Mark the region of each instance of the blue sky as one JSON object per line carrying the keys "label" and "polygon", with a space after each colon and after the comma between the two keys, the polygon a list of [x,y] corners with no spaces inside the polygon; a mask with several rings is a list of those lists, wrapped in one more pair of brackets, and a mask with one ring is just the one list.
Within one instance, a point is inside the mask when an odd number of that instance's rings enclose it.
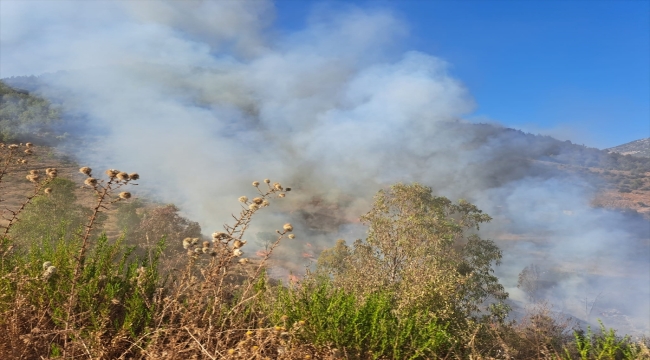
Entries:
{"label": "blue sky", "polygon": [[[341,7],[350,6],[389,9],[403,19],[409,29],[409,35],[401,46],[440,57],[450,63],[452,74],[466,85],[476,102],[478,108],[471,116],[476,121],[493,121],[530,132],[546,134],[599,148],[611,147],[650,135],[650,2],[643,1],[410,1],[348,1],[328,2],[326,6]],[[302,28],[313,11],[317,11],[325,2],[300,0],[278,0],[277,5],[276,25],[282,30],[290,31]]]}

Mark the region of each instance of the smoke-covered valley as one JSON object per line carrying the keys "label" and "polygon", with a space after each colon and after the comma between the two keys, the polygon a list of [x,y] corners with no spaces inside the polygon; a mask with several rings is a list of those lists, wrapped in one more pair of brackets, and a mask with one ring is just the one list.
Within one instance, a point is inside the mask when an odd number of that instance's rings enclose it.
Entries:
{"label": "smoke-covered valley", "polygon": [[[280,247],[278,267],[300,272],[319,252],[341,238],[351,241],[364,236],[365,229],[357,218],[368,210],[376,191],[396,182],[421,182],[451,200],[468,199],[495,219],[481,230],[484,236],[494,239],[503,251],[503,263],[496,271],[518,307],[529,303],[528,295],[517,287],[518,275],[526,266],[537,265],[539,272],[538,298],[547,300],[555,310],[592,323],[599,317],[607,324],[630,334],[650,334],[650,224],[642,216],[594,207],[592,201],[604,181],[589,170],[612,160],[597,151],[542,136],[532,136],[494,124],[476,124],[466,119],[475,108],[470,92],[449,71],[450,65],[435,55],[401,49],[400,39],[408,35],[408,26],[388,10],[364,10],[352,7],[319,9],[300,31],[283,33],[273,28],[273,4],[269,2],[3,2],[1,75],[8,84],[29,90],[63,106],[65,120],[58,131],[70,133],[69,140],[59,145],[84,165],[137,171],[142,177],[137,194],[177,204],[187,216],[199,222],[206,234],[218,229],[238,207],[237,197],[254,193],[250,182],[267,178],[293,188],[291,196],[258,221],[250,234],[272,231],[288,219],[294,224],[297,239]],[[581,165],[581,171],[568,171],[557,164]],[[45,74],[36,79],[8,78],[15,75]]]}

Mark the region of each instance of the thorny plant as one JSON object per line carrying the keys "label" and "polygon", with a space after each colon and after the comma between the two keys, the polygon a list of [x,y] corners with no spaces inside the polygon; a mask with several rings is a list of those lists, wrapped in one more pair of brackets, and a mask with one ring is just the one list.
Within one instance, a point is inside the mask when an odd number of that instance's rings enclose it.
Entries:
{"label": "thorny plant", "polygon": [[[291,189],[265,179],[262,186],[257,180],[252,184],[257,193],[252,199],[246,196],[238,197],[242,207],[239,215],[232,215],[234,223],[224,225],[223,231],[215,231],[210,241],[201,242],[199,238],[186,238],[181,242],[189,259],[186,269],[174,282],[169,293],[160,295],[157,300],[161,308],[156,317],[157,324],[167,323],[165,330],[151,334],[148,349],[159,352],[152,356],[175,358],[181,356],[181,349],[190,348],[200,352],[204,358],[238,358],[247,352],[246,359],[286,349],[285,341],[289,334],[285,327],[265,327],[266,322],[256,305],[266,291],[265,269],[269,258],[284,237],[294,239],[292,224],[284,224],[281,230],[276,230],[277,238],[271,245],[256,264],[245,256],[244,249],[248,242],[244,238],[255,214],[270,205],[273,199],[284,198]],[[200,257],[209,257],[206,264]]]}
{"label": "thorny plant", "polygon": [[[139,179],[139,174],[135,173],[128,173],[113,169],[109,169],[105,171],[108,180],[97,179],[92,176],[92,169],[88,167],[82,167],[78,171],[87,177],[84,182],[85,186],[92,189],[95,192],[97,199],[85,228],[81,236],[81,246],[78,254],[76,258],[76,264],[72,280],[72,285],[69,297],[65,330],[65,334],[69,331],[73,321],[73,309],[78,299],[77,286],[80,279],[89,245],[90,236],[100,212],[108,209],[107,205],[113,204],[119,201],[129,199],[133,196],[130,192],[124,191],[120,192],[116,197],[115,194],[119,189],[128,184]],[[66,355],[65,351],[69,336],[65,336],[63,357]]]}
{"label": "thorny plant", "polygon": [[[18,207],[13,209],[6,207],[1,209],[2,224],[0,224],[0,228],[4,229],[2,235],[2,241],[0,241],[0,254],[3,262],[6,255],[13,250],[14,245],[9,238],[9,233],[12,227],[19,221],[19,217],[28,204],[38,195],[42,193],[47,194],[51,193],[51,188],[46,187],[50,181],[58,176],[58,172],[56,168],[48,168],[44,170],[45,176],[41,176],[41,170],[37,169],[30,170],[26,176],[27,180],[34,184],[33,191],[22,201]],[[23,144],[8,144],[0,143],[0,186],[5,176],[14,168],[18,171],[23,170],[25,165],[29,163],[28,159],[34,155],[34,145],[30,142]],[[5,201],[1,197],[0,202]]]}
{"label": "thorny plant", "polygon": [[[41,170],[35,169],[30,170],[26,177],[27,180],[34,184],[34,189],[26,198],[17,209],[12,209],[6,208],[2,209],[2,218],[8,223],[0,225],[4,230],[2,236],[6,238],[11,228],[18,220],[20,214],[32,200],[36,196],[43,191],[48,194],[52,189],[46,188],[47,184],[59,174],[56,168],[46,168],[44,178],[41,174]],[[26,143],[23,151],[23,144],[18,145],[14,144],[8,145],[4,144],[0,144],[0,158],[2,163],[0,171],[0,184],[4,177],[9,171],[12,165],[20,166],[28,163],[28,158],[34,154],[34,147],[32,143]]]}

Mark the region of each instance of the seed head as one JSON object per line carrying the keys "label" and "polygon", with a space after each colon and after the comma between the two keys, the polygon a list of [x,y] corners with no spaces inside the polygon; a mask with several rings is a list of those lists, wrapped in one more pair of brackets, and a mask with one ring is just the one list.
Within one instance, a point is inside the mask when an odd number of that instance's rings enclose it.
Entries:
{"label": "seed head", "polygon": [[128,175],[131,180],[138,180],[139,178],[139,174],[135,173],[132,173]]}
{"label": "seed head", "polygon": [[280,193],[278,196],[278,197],[283,198],[286,196],[285,193]]}
{"label": "seed head", "polygon": [[105,173],[108,177],[112,179],[115,178],[120,171],[115,169],[109,169],[105,171]]}
{"label": "seed head", "polygon": [[227,234],[223,232],[214,232],[212,235],[212,236],[215,241],[227,237]]}
{"label": "seed head", "polygon": [[58,170],[55,168],[47,168],[46,171],[45,170],[47,176],[52,179],[56,178],[58,174]]}
{"label": "seed head", "polygon": [[243,247],[244,243],[245,245],[246,243],[245,239],[244,241],[239,240],[235,240],[233,243],[233,247],[234,249],[238,249],[242,247]]}
{"label": "seed head", "polygon": [[277,190],[283,190],[283,188],[280,183],[277,182],[273,184],[273,187]]}
{"label": "seed head", "polygon": [[244,203],[248,202],[248,198],[246,196],[242,196],[238,198],[239,202]]}
{"label": "seed head", "polygon": [[33,169],[34,170],[30,170],[29,173],[32,175],[37,175],[41,172],[39,170]]}
{"label": "seed head", "polygon": [[203,243],[203,247],[210,247],[211,243],[208,241],[204,241]]}
{"label": "seed head", "polygon": [[236,257],[241,257],[239,256],[243,255],[243,251],[242,251],[239,249],[234,249],[233,251],[233,255]]}
{"label": "seed head", "polygon": [[289,234],[288,237],[290,239],[294,239],[295,238],[295,234]]}
{"label": "seed head", "polygon": [[34,147],[32,146],[34,145],[30,142],[28,142],[24,145],[28,148]]}
{"label": "seed head", "polygon": [[261,197],[257,197],[253,199],[252,202],[258,205],[261,205],[263,203],[263,199]]}
{"label": "seed head", "polygon": [[27,155],[32,155],[33,153],[34,152],[30,149],[26,149],[25,151],[24,149],[24,153]]}
{"label": "seed head", "polygon": [[121,192],[119,195],[120,198],[123,199],[127,199],[131,198],[131,193],[129,192]]}
{"label": "seed head", "polygon": [[50,267],[49,265],[45,271],[49,273],[54,274],[56,273],[57,269],[55,266],[50,265]]}
{"label": "seed head", "polygon": [[249,205],[249,210],[254,211],[259,209],[259,205],[254,203],[253,203]]}
{"label": "seed head", "polygon": [[270,205],[269,200],[268,202],[265,198],[262,203],[261,206],[265,207]]}
{"label": "seed head", "polygon": [[88,176],[91,176],[91,173],[92,169],[88,167],[83,167],[79,169],[79,172]]}
{"label": "seed head", "polygon": [[247,264],[248,262],[249,264],[249,259],[247,258],[243,258],[238,261],[238,262],[243,265]]}
{"label": "seed head", "polygon": [[51,265],[52,267],[52,263],[49,261],[45,261],[42,265],[43,270],[46,271]]}
{"label": "seed head", "polygon": [[96,187],[98,182],[97,183],[97,179],[90,177],[84,181],[85,184],[89,186]]}
{"label": "seed head", "polygon": [[208,254],[210,251],[211,250],[207,247],[204,247],[201,249],[204,254]]}
{"label": "seed head", "polygon": [[191,238],[192,245],[197,245],[200,239],[198,238]]}
{"label": "seed head", "polygon": [[293,230],[293,226],[289,223],[285,223],[287,224],[284,224],[283,229],[286,231],[291,232]]}
{"label": "seed head", "polygon": [[30,174],[26,176],[26,179],[33,183],[37,183],[40,178],[40,176],[35,174]]}
{"label": "seed head", "polygon": [[199,248],[195,248],[194,251],[195,254],[199,254],[201,253],[201,249]]}
{"label": "seed head", "polygon": [[264,179],[264,181],[266,184],[270,184],[270,179]]}
{"label": "seed head", "polygon": [[52,188],[45,188],[44,191],[45,194],[49,194],[48,195],[52,193]]}
{"label": "seed head", "polygon": [[122,181],[126,181],[130,180],[129,174],[128,174],[124,172],[119,172],[116,176],[118,180]]}
{"label": "seed head", "polygon": [[260,183],[257,181],[255,181],[251,184],[255,187],[258,187]]}
{"label": "seed head", "polygon": [[14,144],[12,144],[7,147],[12,150],[18,148],[18,145]]}

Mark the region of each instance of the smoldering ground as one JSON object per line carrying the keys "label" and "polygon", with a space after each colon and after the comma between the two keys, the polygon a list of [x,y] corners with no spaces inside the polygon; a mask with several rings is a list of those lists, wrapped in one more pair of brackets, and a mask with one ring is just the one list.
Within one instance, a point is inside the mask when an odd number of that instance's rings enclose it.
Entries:
{"label": "smoldering ground", "polygon": [[369,208],[375,191],[392,183],[417,181],[433,187],[437,194],[472,201],[496,219],[482,230],[501,245],[505,259],[497,274],[519,305],[530,300],[516,285],[519,272],[527,265],[540,264],[540,295],[555,304],[557,310],[591,321],[598,317],[624,331],[649,333],[650,283],[647,222],[589,206],[593,188],[583,180],[531,162],[531,145],[512,132],[496,132],[463,120],[475,107],[463,84],[449,73],[449,64],[435,56],[401,48],[399,40],[408,35],[408,25],[388,10],[321,6],[310,17],[305,28],[288,34],[273,27],[273,3],[266,1],[232,2],[189,1],[127,2],[3,1],[0,21],[1,39],[0,77],[40,74],[38,93],[63,104],[69,117],[65,127],[75,140],[63,145],[84,164],[139,172],[142,177],[139,193],[178,204],[187,216],[200,222],[206,233],[216,230],[237,210],[239,195],[254,195],[250,182],[267,178],[295,188],[287,198],[274,202],[249,233],[260,241],[288,219],[295,224],[297,239],[283,244],[278,255],[283,267],[298,271],[340,236],[350,240],[363,236],[365,229],[355,221]]}

